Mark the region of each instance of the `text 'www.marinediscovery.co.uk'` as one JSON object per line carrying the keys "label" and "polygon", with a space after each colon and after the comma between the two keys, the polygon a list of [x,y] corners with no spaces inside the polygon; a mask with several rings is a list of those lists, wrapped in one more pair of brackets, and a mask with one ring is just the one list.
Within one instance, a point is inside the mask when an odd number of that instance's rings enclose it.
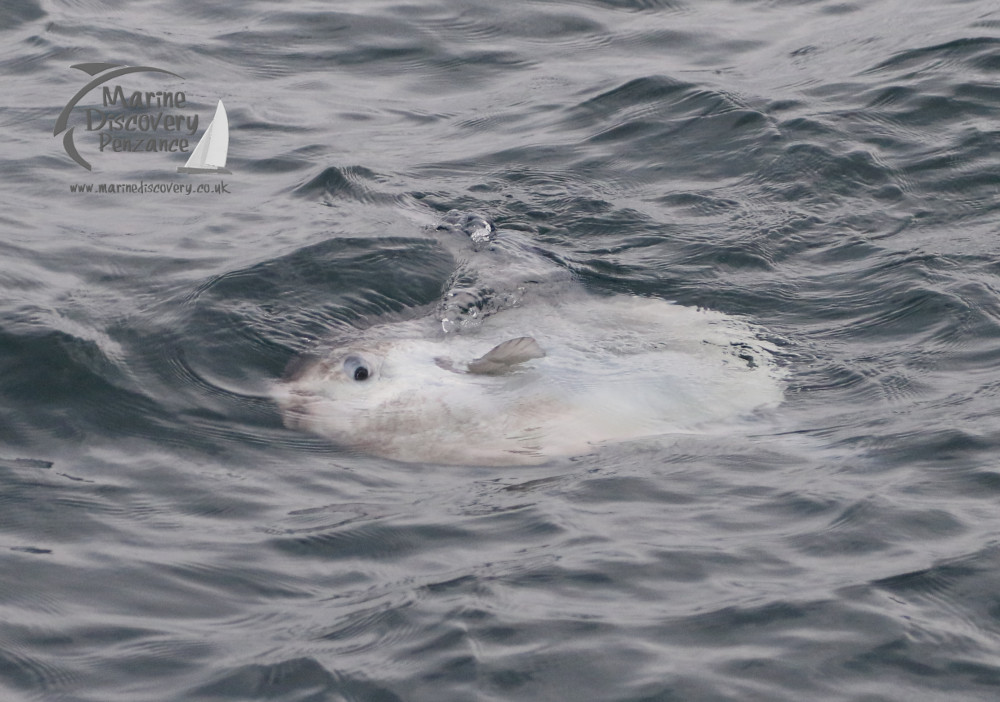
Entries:
{"label": "text 'www.marinediscovery.co.uk'", "polygon": [[102,194],[133,194],[138,195],[175,194],[183,195],[222,194],[230,194],[229,186],[223,180],[215,184],[204,183],[198,184],[186,183],[148,183],[141,181],[137,183],[70,184],[69,188],[71,193]]}

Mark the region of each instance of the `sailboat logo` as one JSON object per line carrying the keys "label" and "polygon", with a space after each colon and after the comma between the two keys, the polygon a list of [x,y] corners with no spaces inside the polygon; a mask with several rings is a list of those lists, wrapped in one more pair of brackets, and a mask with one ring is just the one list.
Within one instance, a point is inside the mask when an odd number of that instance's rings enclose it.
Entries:
{"label": "sailboat logo", "polygon": [[218,104],[213,118],[185,165],[176,169],[181,173],[205,174],[210,173],[217,173],[227,174],[232,172],[225,168],[227,159],[229,142],[229,131],[227,114],[221,99]]}

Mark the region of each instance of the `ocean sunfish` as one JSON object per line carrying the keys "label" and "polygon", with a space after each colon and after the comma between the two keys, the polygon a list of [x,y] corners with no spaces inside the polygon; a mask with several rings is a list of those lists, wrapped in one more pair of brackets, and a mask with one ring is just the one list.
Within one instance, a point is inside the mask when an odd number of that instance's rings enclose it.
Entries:
{"label": "ocean sunfish", "polygon": [[399,461],[475,465],[523,465],[540,463],[555,457],[589,454],[602,444],[670,434],[730,430],[735,419],[782,402],[782,375],[767,343],[759,341],[752,325],[721,313],[690,308],[661,300],[622,295],[605,297],[581,293],[501,310],[471,333],[445,334],[434,317],[372,326],[316,355],[302,356],[291,363],[284,379],[274,384],[272,393],[287,427],[320,435],[348,449]]}

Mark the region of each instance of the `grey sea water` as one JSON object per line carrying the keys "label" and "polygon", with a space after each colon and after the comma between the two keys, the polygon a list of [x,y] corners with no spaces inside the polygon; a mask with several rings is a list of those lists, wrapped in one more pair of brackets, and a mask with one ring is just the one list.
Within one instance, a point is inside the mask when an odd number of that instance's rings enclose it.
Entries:
{"label": "grey sea water", "polygon": [[[1000,264],[1000,10],[994,1],[674,0],[248,2],[7,0],[0,7],[0,600],[0,698],[14,702],[543,700],[828,701],[996,700],[1000,694]],[[363,456],[285,429],[265,390],[290,359],[334,328],[408,315],[436,302],[454,262],[422,229],[452,208],[482,212],[525,237],[592,291],[640,294],[742,316],[765,329],[788,373],[787,401],[755,435],[624,446],[530,468],[413,466]],[[99,151],[100,130],[87,131],[87,109],[102,109],[99,87],[71,111],[76,146],[94,170],[76,164],[53,131],[62,109],[92,77],[72,65],[101,62],[163,68],[181,77],[137,73],[116,81],[128,91],[182,91],[202,134],[219,98],[230,113],[229,175],[177,175],[186,154]],[[195,184],[209,192],[155,192],[155,187]]]}

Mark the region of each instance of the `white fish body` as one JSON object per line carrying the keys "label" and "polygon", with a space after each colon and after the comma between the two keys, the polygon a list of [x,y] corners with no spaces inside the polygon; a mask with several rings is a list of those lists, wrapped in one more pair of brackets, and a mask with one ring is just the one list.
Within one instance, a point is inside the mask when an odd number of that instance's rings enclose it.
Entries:
{"label": "white fish body", "polygon": [[[776,406],[782,399],[781,374],[765,344],[758,341],[751,325],[720,313],[689,308],[658,300],[627,296],[578,296],[503,310],[472,334],[433,334],[430,319],[388,324],[362,331],[351,342],[302,363],[272,390],[288,427],[328,437],[336,443],[369,454],[402,461],[484,465],[535,464],[556,457],[591,453],[598,444],[667,434],[700,432],[720,427],[757,409]],[[530,352],[529,341],[521,342],[510,364],[489,349],[521,336],[533,338],[545,355]]]}

